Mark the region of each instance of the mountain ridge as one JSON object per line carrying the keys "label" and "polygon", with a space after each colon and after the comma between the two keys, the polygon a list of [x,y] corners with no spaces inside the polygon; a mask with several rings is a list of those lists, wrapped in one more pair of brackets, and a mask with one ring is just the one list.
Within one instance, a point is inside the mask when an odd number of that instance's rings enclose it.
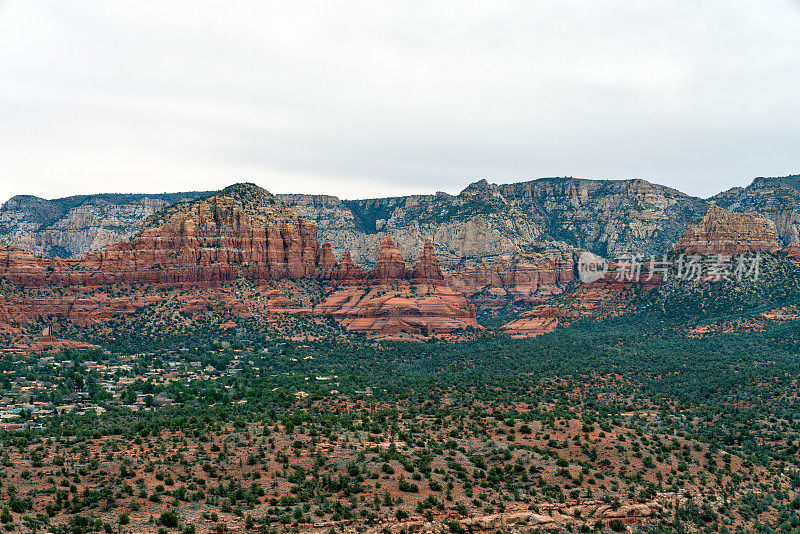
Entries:
{"label": "mountain ridge", "polygon": [[[466,263],[480,264],[484,258],[510,257],[535,260],[538,254],[570,248],[586,249],[601,255],[612,256],[627,252],[657,253],[669,251],[688,224],[699,221],[711,204],[718,204],[731,211],[748,211],[764,215],[775,223],[779,239],[783,245],[800,242],[800,175],[776,178],[756,177],[748,187],[730,189],[704,200],[643,179],[606,180],[566,177],[549,177],[507,184],[493,184],[484,179],[471,183],[456,195],[444,193],[350,200],[322,194],[279,194],[274,197],[293,206],[306,218],[318,225],[320,242],[328,239],[337,258],[349,249],[355,264],[373,266],[382,237],[391,234],[406,261],[411,261],[427,240],[436,245],[443,268]],[[138,194],[79,195],[51,200],[28,196],[15,196],[0,207],[0,244],[18,246],[42,256],[73,258],[133,236],[145,219],[168,204],[212,194],[206,191],[156,195]]]}

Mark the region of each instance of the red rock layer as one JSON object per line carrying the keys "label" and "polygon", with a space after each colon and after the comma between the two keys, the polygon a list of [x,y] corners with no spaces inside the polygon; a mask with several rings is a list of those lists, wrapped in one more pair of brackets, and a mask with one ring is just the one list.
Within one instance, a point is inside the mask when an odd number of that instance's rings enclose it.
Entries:
{"label": "red rock layer", "polygon": [[558,302],[539,306],[520,314],[518,318],[503,325],[503,329],[513,337],[524,337],[535,336],[550,332],[560,325],[566,325],[583,317],[612,316],[622,314],[635,295],[634,289],[635,284],[628,282],[600,281],[589,284],[578,284],[571,292]]}
{"label": "red rock layer", "polygon": [[732,213],[720,207],[713,205],[698,224],[688,226],[686,230],[674,247],[676,251],[691,254],[714,255],[718,254],[729,255],[734,255],[750,252],[776,252],[782,248],[776,237],[775,226],[773,222],[750,213]]}
{"label": "red rock layer", "polygon": [[568,292],[530,310],[521,313],[517,318],[503,325],[503,329],[513,337],[524,337],[535,336],[554,331],[559,325],[567,325],[579,319],[589,317],[608,317],[622,314],[640,291],[649,291],[660,283],[661,275],[657,273],[650,278],[646,269],[638,281],[623,281],[618,278],[620,266],[612,262],[609,266],[609,271],[606,277],[591,283],[578,283]]}
{"label": "red rock layer", "polygon": [[417,284],[445,285],[444,277],[439,267],[438,260],[436,259],[433,246],[430,241],[426,241],[423,250],[422,254],[414,266],[412,272],[412,282]]}
{"label": "red rock layer", "polygon": [[345,251],[343,255],[341,263],[340,262],[337,278],[340,282],[359,283],[366,278],[367,274],[361,267],[357,267],[354,265],[349,251]]}
{"label": "red rock layer", "polygon": [[330,242],[326,240],[322,247],[320,262],[316,272],[316,276],[325,279],[331,279],[335,277],[338,271],[338,265],[334,254],[331,248]]}
{"label": "red rock layer", "polygon": [[515,262],[509,257],[500,257],[493,261],[461,267],[447,273],[446,278],[449,285],[462,292],[471,299],[482,298],[498,298],[502,301],[528,299],[535,297],[540,298],[562,293],[564,286],[574,279],[575,266],[572,254],[553,253],[549,255],[543,255],[539,261]]}
{"label": "red rock layer", "polygon": [[248,184],[236,184],[248,188],[246,193],[263,196],[258,203],[248,204],[238,190],[223,190],[220,194],[196,201],[176,205],[150,218],[133,241],[112,245],[100,252],[93,252],[76,261],[36,258],[31,254],[14,247],[0,248],[0,276],[25,286],[64,285],[76,284],[98,286],[117,283],[192,284],[211,286],[245,276],[253,280],[311,277],[315,274],[319,248],[316,226],[300,218],[293,209],[271,199],[271,194]]}
{"label": "red rock layer", "polygon": [[[341,287],[313,312],[319,315],[331,315],[348,328],[360,331],[391,333],[440,333],[477,326],[475,311],[462,294],[446,285],[431,244],[427,243],[409,278],[399,250],[389,237],[384,239],[375,270],[368,275],[354,264],[348,252],[338,265],[328,242],[319,248],[315,226],[297,217],[293,210],[271,200],[265,191],[249,187],[235,195],[222,194],[177,206],[155,216],[131,243],[118,243],[101,252],[87,254],[82,260],[42,259],[16,248],[0,248],[0,275],[25,287],[0,300],[0,319],[6,323],[27,321],[46,316],[61,317],[83,326],[133,312],[143,306],[156,305],[165,298],[155,291],[144,296],[141,291],[153,285],[196,286],[184,299],[183,312],[202,313],[208,309],[223,309],[237,316],[251,316],[255,313],[285,313],[306,314],[312,312],[277,290],[243,299],[222,283],[245,277],[253,281],[287,278],[315,277],[342,283]],[[113,297],[87,288],[123,283],[132,285],[137,297]],[[49,292],[49,288],[62,288],[67,292]]]}
{"label": "red rock layer", "polygon": [[334,281],[347,284],[360,283],[366,278],[367,274],[363,269],[353,265],[349,250],[343,254],[341,264],[336,262],[335,256],[332,251],[330,243],[326,240],[322,247],[321,260],[316,272],[317,277],[327,281]]}
{"label": "red rock layer", "polygon": [[404,279],[406,274],[406,266],[401,253],[389,236],[385,236],[382,240],[380,252],[374,269],[371,274],[372,281],[379,284],[396,282]]}
{"label": "red rock layer", "polygon": [[314,312],[319,315],[330,315],[349,330],[370,333],[392,333],[407,332],[415,334],[442,333],[449,333],[455,330],[469,328],[479,328],[476,320],[474,307],[470,306],[462,294],[445,285],[414,285],[404,282],[393,287],[381,284],[377,285],[343,286],[315,308]]}
{"label": "red rock layer", "polygon": [[[412,272],[411,280],[407,279],[405,266],[399,251],[388,236],[383,242],[376,268],[365,282],[359,285],[352,284],[343,286],[329,296],[313,310],[317,315],[329,315],[350,330],[369,333],[394,333],[405,332],[413,334],[448,333],[461,329],[478,328],[475,310],[466,300],[463,294],[445,284],[432,245],[427,242]],[[347,254],[342,263],[342,271],[346,260],[351,263]]]}
{"label": "red rock layer", "polygon": [[503,325],[503,329],[513,337],[532,337],[554,331],[564,316],[564,310],[550,306],[542,306],[523,313],[516,319]]}

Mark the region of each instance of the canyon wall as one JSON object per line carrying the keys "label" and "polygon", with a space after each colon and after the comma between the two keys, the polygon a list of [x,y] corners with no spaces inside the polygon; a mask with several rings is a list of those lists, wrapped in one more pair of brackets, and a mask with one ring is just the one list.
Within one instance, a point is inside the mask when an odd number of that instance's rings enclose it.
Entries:
{"label": "canyon wall", "polygon": [[800,174],[791,176],[767,178],[761,177],[756,179],[748,186],[744,188],[734,188],[714,196],[710,200],[729,211],[754,213],[770,220],[774,223],[777,236],[782,245],[800,244]]}
{"label": "canyon wall", "polygon": [[[131,313],[144,306],[158,304],[163,297],[147,288],[169,287],[174,299],[215,291],[214,297],[193,305],[187,301],[184,310],[189,313],[222,303],[232,312],[246,317],[271,312],[329,315],[351,330],[373,333],[446,333],[470,327],[476,328],[475,311],[460,292],[448,286],[438,264],[433,245],[428,242],[421,247],[419,259],[410,270],[390,237],[383,238],[374,269],[368,271],[355,265],[346,251],[338,262],[329,242],[319,246],[316,226],[299,215],[296,210],[253,184],[235,184],[217,193],[172,205],[146,218],[139,232],[128,242],[115,243],[101,251],[87,253],[82,259],[42,258],[16,247],[0,247],[0,276],[5,284],[15,284],[0,296],[0,323],[25,322],[48,316],[63,317],[78,325],[85,325]],[[314,279],[334,287],[326,301],[313,309],[273,289],[254,289],[249,300],[231,282],[244,278],[258,287],[273,279]],[[109,297],[108,289],[122,285],[132,288],[128,296]]]}
{"label": "canyon wall", "polygon": [[775,225],[771,220],[757,216],[752,213],[733,213],[713,204],[699,223],[695,224],[690,224],[675,246],[676,251],[691,254],[711,255],[720,254],[730,256],[751,252],[765,252],[774,253],[781,249],[781,245],[777,238]]}
{"label": "canyon wall", "polygon": [[14,247],[0,248],[0,275],[13,282],[28,286],[59,285],[81,285],[96,286],[119,283],[187,284],[214,285],[244,276],[254,280],[286,277],[295,278],[315,275],[319,244],[316,226],[298,216],[294,210],[273,198],[268,192],[250,184],[237,184],[219,192],[194,201],[180,202],[150,216],[143,222],[141,230],[128,242],[119,242],[100,251],[87,253],[81,260],[62,260],[58,258],[40,258]]}
{"label": "canyon wall", "polygon": [[207,193],[194,192],[164,194],[109,194],[85,195],[49,200],[27,195],[15,196],[0,206],[0,245],[15,246],[33,253],[37,256],[71,258],[79,258],[90,251],[97,251],[111,244],[126,240],[135,234],[146,217],[176,202],[198,198]]}
{"label": "canyon wall", "polygon": [[[797,243],[799,177],[759,178],[746,188],[735,188],[705,201],[644,180],[588,180],[572,178],[547,178],[499,186],[481,179],[454,196],[446,193],[360,200],[345,200],[323,195],[278,195],[273,199],[293,206],[300,218],[316,225],[319,240],[329,244],[315,269],[325,277],[358,282],[375,266],[383,238],[390,235],[403,261],[413,262],[428,241],[435,248],[444,278],[452,287],[466,294],[473,302],[489,305],[518,300],[537,302],[562,291],[573,279],[575,256],[585,249],[610,258],[626,252],[661,253],[671,251],[686,227],[700,219],[712,203],[734,211],[760,214],[773,221],[779,244]],[[95,250],[138,233],[138,224],[167,203],[201,193],[181,193],[174,195],[100,195],[47,201],[33,197],[14,197],[0,209],[0,241],[43,256],[81,257],[83,251]],[[251,277],[269,277],[284,273],[310,272],[310,252],[298,254],[292,235],[304,230],[273,229],[272,236],[253,236],[253,243],[234,243],[215,252],[213,243],[200,244],[181,265],[193,264],[177,273],[159,255],[170,256],[168,243],[143,243],[144,235],[133,240],[130,251],[117,244],[92,259],[97,264],[120,263],[128,271],[151,265],[165,271],[145,277],[174,281],[227,280],[233,275],[223,256],[239,254],[242,262],[251,257],[251,267],[236,264],[235,270],[252,269]],[[14,250],[4,254],[36,271],[37,261]],[[104,284],[104,279],[87,279],[86,272],[71,272],[69,279]],[[273,248],[272,256],[263,261],[258,250],[267,240]],[[38,267],[39,271],[68,265],[71,271],[87,270],[64,262],[57,267],[48,264]],[[324,266],[338,259],[342,259],[335,272]],[[123,279],[137,280],[137,274],[127,271]],[[218,266],[216,274],[209,273],[208,262]],[[208,239],[199,228],[198,243]],[[261,263],[270,265],[265,273]]]}

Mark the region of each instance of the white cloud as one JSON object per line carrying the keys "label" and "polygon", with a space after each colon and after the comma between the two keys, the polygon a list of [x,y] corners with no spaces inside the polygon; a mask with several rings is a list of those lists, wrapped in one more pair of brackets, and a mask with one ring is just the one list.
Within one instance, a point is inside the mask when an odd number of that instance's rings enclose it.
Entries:
{"label": "white cloud", "polygon": [[703,196],[748,181],[754,176],[798,172],[800,59],[800,8],[787,0],[632,2],[627,1],[497,2],[31,2],[12,0],[0,4],[0,199],[24,192],[48,197],[105,191],[138,192],[216,188],[247,178],[277,192],[317,192],[359,197],[443,190],[455,192],[477,177],[502,182],[557,175],[609,178],[641,177]]}

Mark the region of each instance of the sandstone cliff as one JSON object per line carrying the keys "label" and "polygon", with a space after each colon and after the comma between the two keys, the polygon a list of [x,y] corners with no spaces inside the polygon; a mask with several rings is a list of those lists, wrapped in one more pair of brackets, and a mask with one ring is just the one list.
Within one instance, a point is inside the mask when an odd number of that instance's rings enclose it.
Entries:
{"label": "sandstone cliff", "polygon": [[445,283],[443,275],[439,267],[438,261],[435,255],[434,248],[430,241],[426,241],[421,255],[412,270],[412,283],[419,284],[442,285]]}
{"label": "sandstone cliff", "polygon": [[98,286],[119,283],[191,284],[214,285],[244,276],[254,280],[309,277],[315,274],[319,246],[316,227],[298,216],[295,210],[276,200],[268,192],[251,184],[237,184],[196,200],[178,203],[147,218],[131,241],[114,244],[101,251],[88,253],[80,260],[37,258],[31,253],[12,247],[0,249],[0,275],[14,282],[29,286],[81,284]]}
{"label": "sandstone cliff", "polygon": [[[323,195],[279,195],[280,199],[296,207],[300,215],[318,225],[321,239],[328,239],[337,258],[349,250],[356,264],[373,266],[382,236],[391,234],[407,263],[429,239],[439,250],[440,261],[447,271],[452,264],[504,255],[527,257],[558,244],[591,251],[610,258],[623,252],[657,253],[669,251],[687,225],[701,217],[710,203],[643,180],[588,180],[569,178],[548,178],[498,186],[481,180],[454,196],[445,193],[365,200],[345,200]],[[135,234],[141,221],[152,213],[179,200],[197,198],[203,193],[194,192],[158,195],[92,195],[49,200],[26,196],[14,197],[0,208],[0,243],[32,251],[38,255],[77,258]],[[800,176],[755,179],[747,188],[733,188],[708,200],[730,211],[754,212],[773,221],[782,244],[800,243],[798,236],[800,193]]]}
{"label": "sandstone cliff", "polygon": [[[213,194],[170,206],[148,217],[131,241],[114,244],[101,251],[88,253],[80,260],[41,258],[16,247],[0,247],[0,276],[5,284],[16,284],[0,294],[0,323],[23,322],[51,316],[64,318],[79,326],[105,321],[147,306],[156,306],[167,297],[152,288],[168,287],[172,299],[186,300],[181,310],[188,314],[222,306],[222,310],[245,318],[274,313],[311,314],[310,300],[290,296],[271,286],[270,281],[316,278],[320,284],[331,283],[337,289],[312,313],[331,316],[349,329],[373,333],[446,333],[470,327],[478,328],[474,310],[461,293],[446,285],[431,243],[426,243],[414,268],[408,271],[402,256],[390,237],[385,237],[374,268],[370,273],[354,265],[347,252],[338,263],[329,242],[319,247],[316,225],[301,218],[295,209],[274,198],[270,193],[252,184],[236,184]],[[111,297],[122,284],[130,288],[130,294]],[[246,279],[248,286],[235,284]]]}
{"label": "sandstone cliff", "polygon": [[534,254],[565,247],[590,250],[606,257],[632,251],[644,253],[669,251],[688,223],[702,216],[707,206],[705,202],[666,187],[639,180],[602,181],[567,178],[547,178],[515,184],[495,185],[483,180],[472,184],[455,196],[443,193],[379,199],[343,201],[331,196],[285,195],[280,198],[295,206],[303,216],[317,223],[322,238],[329,239],[336,254],[351,250],[360,264],[374,264],[378,242],[385,235],[391,235],[407,262],[426,241],[430,241],[437,247],[443,267],[448,270],[456,263],[506,255],[527,258]]}
{"label": "sandstone cliff", "polygon": [[[514,337],[535,336],[553,331],[560,325],[565,325],[583,317],[606,317],[620,314],[632,302],[638,292],[646,292],[654,288],[662,276],[655,272],[652,277],[647,275],[647,264],[642,265],[639,281],[619,278],[619,265],[611,262],[606,276],[592,283],[580,283],[570,288],[568,292],[550,301],[523,312],[515,319],[505,324],[502,329]],[[777,238],[774,222],[750,213],[733,213],[712,204],[703,218],[697,223],[689,225],[674,247],[676,253],[732,256],[750,252],[773,253],[781,251],[781,245]],[[797,245],[791,245],[784,250],[791,259],[797,252]]]}
{"label": "sandstone cliff", "polygon": [[17,247],[34,253],[38,256],[59,256],[63,258],[81,258],[86,252],[99,250],[108,245],[127,239],[136,233],[142,221],[151,214],[179,201],[195,199],[205,194],[200,192],[185,192],[168,194],[108,194],[75,196],[51,200],[30,196],[15,196],[0,206],[0,244]]}
{"label": "sandstone cliff", "polygon": [[387,236],[382,241],[375,268],[361,284],[347,283],[339,287],[313,310],[317,315],[330,315],[338,322],[350,330],[374,334],[379,333],[444,334],[463,329],[478,329],[475,308],[468,303],[463,294],[447,285],[441,272],[431,242],[425,244],[418,260],[410,273],[391,238]]}
{"label": "sandstone cliff", "polygon": [[720,207],[712,205],[699,223],[689,225],[675,246],[676,251],[691,254],[713,255],[718,254],[731,256],[748,252],[765,252],[774,253],[782,248],[777,239],[774,223],[767,219],[759,217],[751,213],[732,213]]}
{"label": "sandstone cliff", "polygon": [[783,245],[800,244],[800,175],[768,178],[761,177],[755,179],[747,188],[734,188],[719,194],[709,199],[724,208],[730,211],[755,213],[772,221],[775,225],[777,236]]}
{"label": "sandstone cliff", "polygon": [[646,253],[669,251],[689,222],[701,218],[707,203],[672,189],[639,180],[613,181],[585,180],[569,178],[546,178],[517,184],[495,185],[484,180],[474,183],[455,196],[442,193],[380,199],[343,201],[331,196],[287,195],[279,197],[295,206],[302,215],[318,225],[321,238],[329,240],[336,255],[350,249],[359,264],[375,265],[381,239],[390,234],[403,260],[408,263],[428,240],[436,247],[444,275],[450,285],[479,304],[524,299],[539,300],[560,292],[574,277],[574,257],[580,249],[588,249],[603,255],[614,255],[627,251]]}
{"label": "sandstone cliff", "polygon": [[[375,268],[383,238],[390,235],[407,270],[428,240],[435,248],[445,281],[477,303],[505,302],[509,300],[538,301],[560,292],[573,278],[575,253],[585,248],[608,258],[624,252],[659,253],[670,251],[688,225],[702,218],[710,203],[643,180],[588,180],[569,178],[545,178],[522,183],[495,185],[483,180],[470,185],[457,195],[438,194],[362,200],[344,200],[324,195],[280,195],[276,198],[293,206],[300,217],[318,225],[318,239],[329,242],[314,269],[317,276],[334,280],[360,282],[367,273],[355,265]],[[43,255],[80,256],[79,251],[99,249],[118,238],[136,234],[136,225],[152,211],[186,193],[173,196],[121,199],[107,195],[46,201],[29,197],[15,197],[0,210],[0,241]],[[797,242],[798,177],[756,179],[750,186],[719,194],[711,200],[734,211],[761,213],[775,223],[778,238],[783,244]],[[297,261],[296,252],[271,274],[254,265],[233,268],[225,267],[227,252],[211,252],[215,245],[202,246],[188,259],[218,266],[218,273],[210,275],[207,267],[192,267],[173,281],[210,278],[224,280],[233,276],[232,270],[256,269],[248,276],[268,277],[287,270],[288,263]],[[168,271],[155,278],[170,279],[168,262],[141,259],[144,251],[134,246],[132,252],[116,246],[91,261],[106,262],[124,256]],[[19,250],[9,254],[36,270],[36,259],[19,257]],[[85,272],[70,279],[85,280]],[[303,271],[311,269],[306,256]],[[250,252],[240,254],[243,262]]]}

